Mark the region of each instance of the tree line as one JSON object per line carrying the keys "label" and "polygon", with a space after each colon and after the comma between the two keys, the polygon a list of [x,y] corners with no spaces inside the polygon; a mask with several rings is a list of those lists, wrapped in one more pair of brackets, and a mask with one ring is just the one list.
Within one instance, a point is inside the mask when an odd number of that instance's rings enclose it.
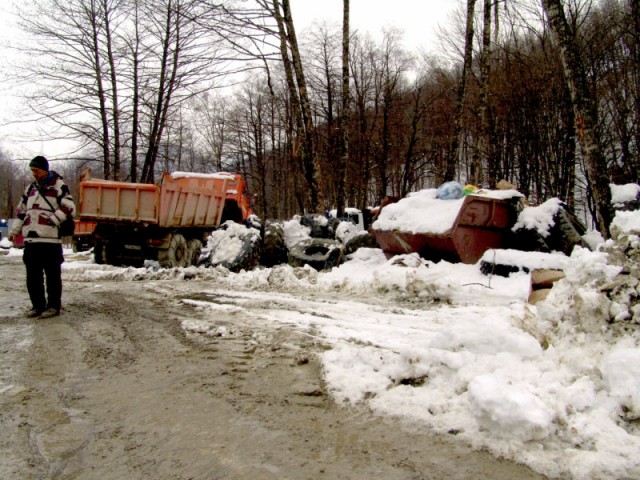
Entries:
{"label": "tree line", "polygon": [[[24,72],[24,79],[37,79],[37,91],[30,94],[32,111],[57,123],[72,137],[81,141],[81,160],[66,166],[74,172],[88,163],[104,178],[153,183],[164,169],[200,172],[237,171],[246,177],[256,197],[256,208],[261,218],[288,218],[295,213],[378,205],[386,196],[398,196],[453,180],[493,189],[503,179],[513,184],[534,204],[557,196],[605,233],[611,218],[607,194],[609,182],[638,182],[640,133],[640,0],[572,0],[569,5],[559,1],[467,0],[460,4],[458,25],[443,36],[444,46],[438,56],[407,51],[400,32],[389,28],[379,40],[349,30],[349,1],[345,0],[342,26],[318,25],[302,33],[295,30],[295,14],[288,0],[255,0],[250,2],[195,0],[31,0],[23,12],[23,27],[42,41],[27,49],[35,60]],[[239,84],[234,88],[218,88],[231,79]]]}

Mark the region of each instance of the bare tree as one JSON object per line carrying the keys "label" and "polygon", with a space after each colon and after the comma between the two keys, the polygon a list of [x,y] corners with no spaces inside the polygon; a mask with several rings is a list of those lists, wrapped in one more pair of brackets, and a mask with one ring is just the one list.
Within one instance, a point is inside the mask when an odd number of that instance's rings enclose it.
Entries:
{"label": "bare tree", "polygon": [[[491,117],[489,101],[490,79],[492,56],[492,8],[494,0],[484,0],[483,15],[482,47],[480,55],[480,93],[479,97],[480,131],[477,152],[474,157],[471,179],[472,183],[483,186],[485,178],[487,179],[490,187],[494,187],[496,182],[495,176],[495,162],[493,156],[493,140],[491,137]],[[488,170],[486,178],[484,170],[485,165]]]}
{"label": "bare tree", "polygon": [[[105,0],[35,0],[29,10],[23,10],[20,15],[23,27],[41,41],[22,47],[35,62],[27,65],[24,79],[37,79],[37,91],[30,96],[30,107],[40,118],[46,118],[69,132],[69,137],[82,139],[84,145],[98,144],[102,151],[104,177],[111,176],[110,166],[111,146],[110,121],[112,117],[109,105],[109,84],[104,84],[109,64],[108,56],[103,47],[105,21],[112,13],[111,9],[118,3]],[[100,126],[94,128],[94,122]]]}
{"label": "bare tree", "polygon": [[381,47],[378,52],[374,69],[376,86],[376,96],[374,110],[376,116],[377,140],[377,147],[374,151],[373,160],[376,166],[376,185],[378,202],[391,193],[389,188],[391,184],[391,163],[399,158],[397,147],[401,144],[393,140],[395,127],[399,124],[402,110],[405,100],[406,90],[404,80],[404,75],[409,69],[411,60],[400,46],[400,32],[392,29],[385,32]]}
{"label": "bare tree", "polygon": [[595,202],[596,213],[595,218],[598,229],[606,239],[609,235],[609,227],[612,220],[611,203],[611,192],[609,186],[608,171],[606,161],[600,147],[598,127],[598,114],[597,107],[590,94],[582,57],[576,39],[576,34],[569,27],[562,2],[558,0],[542,0],[542,5],[552,30],[557,38],[560,46],[560,52],[566,79],[568,85],[577,122],[578,136],[586,163],[590,182]]}
{"label": "bare tree", "polygon": [[342,52],[342,83],[340,127],[341,133],[341,151],[338,157],[337,168],[337,179],[338,187],[336,203],[337,209],[337,217],[340,218],[343,214],[345,203],[347,177],[346,174],[346,167],[349,161],[349,137],[350,97],[349,53],[350,39],[350,4],[349,0],[343,0]]}
{"label": "bare tree", "polygon": [[[39,90],[31,96],[31,107],[38,116],[52,120],[72,137],[83,139],[82,149],[100,147],[104,178],[119,178],[123,160],[122,149],[128,142],[131,148],[130,178],[134,181],[138,178],[137,160],[139,149],[145,149],[145,161],[142,167],[141,181],[152,182],[162,137],[173,108],[178,112],[180,104],[199,92],[211,88],[216,79],[226,73],[219,65],[229,58],[216,40],[216,27],[223,17],[212,12],[222,12],[222,4],[210,5],[202,0],[36,0],[25,6],[22,16],[23,26],[41,40],[25,48],[37,61],[26,69],[25,79],[37,78]],[[205,29],[200,22],[202,16],[212,20]],[[124,134],[127,129],[130,133],[130,143]]]}
{"label": "bare tree", "polygon": [[456,105],[455,129],[455,133],[452,139],[452,146],[451,151],[454,155],[447,164],[442,180],[445,181],[452,181],[455,177],[457,163],[460,156],[460,148],[463,125],[462,127],[467,89],[467,83],[469,79],[472,67],[473,53],[474,21],[476,0],[467,0],[466,20],[465,37],[462,72],[458,90]]}
{"label": "bare tree", "polygon": [[302,156],[305,169],[305,176],[309,190],[308,207],[311,211],[320,213],[324,212],[324,197],[320,180],[321,170],[318,159],[313,147],[313,125],[311,108],[307,86],[292,16],[289,0],[282,0],[282,14],[281,14],[278,0],[273,0],[274,9],[279,27],[279,32],[286,38],[286,46],[291,57],[291,61],[295,74],[297,93],[299,97],[303,122],[303,133]]}

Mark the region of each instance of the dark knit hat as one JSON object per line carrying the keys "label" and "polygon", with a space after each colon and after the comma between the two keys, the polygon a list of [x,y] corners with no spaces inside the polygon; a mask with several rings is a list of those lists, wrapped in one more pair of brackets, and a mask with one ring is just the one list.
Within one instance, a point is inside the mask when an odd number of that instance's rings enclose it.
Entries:
{"label": "dark knit hat", "polygon": [[49,171],[49,164],[47,159],[43,156],[35,156],[31,161],[29,165],[31,167],[35,167],[45,171]]}

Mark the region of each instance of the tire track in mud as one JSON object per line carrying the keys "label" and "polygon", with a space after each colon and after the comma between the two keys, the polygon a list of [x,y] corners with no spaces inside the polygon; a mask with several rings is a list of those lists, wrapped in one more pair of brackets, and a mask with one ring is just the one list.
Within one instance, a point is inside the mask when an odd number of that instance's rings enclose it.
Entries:
{"label": "tire track in mud", "polygon": [[[65,282],[63,316],[45,321],[32,321],[16,315],[0,318],[0,326],[14,325],[31,334],[31,344],[22,351],[7,344],[1,358],[13,360],[12,380],[18,388],[0,394],[2,409],[0,423],[6,438],[0,442],[0,472],[11,472],[3,478],[84,479],[318,479],[534,479],[542,478],[528,469],[402,425],[390,419],[375,418],[365,410],[335,406],[324,386],[315,354],[325,348],[316,337],[283,324],[276,325],[259,321],[261,305],[243,305],[244,309],[208,310],[183,300],[203,300],[202,292],[212,289],[207,282],[173,280],[146,282]],[[23,282],[22,265],[17,263],[0,266],[14,276],[12,282]],[[203,332],[188,332],[181,326],[184,320],[209,325]],[[12,293],[20,299],[27,295],[16,287]]]}

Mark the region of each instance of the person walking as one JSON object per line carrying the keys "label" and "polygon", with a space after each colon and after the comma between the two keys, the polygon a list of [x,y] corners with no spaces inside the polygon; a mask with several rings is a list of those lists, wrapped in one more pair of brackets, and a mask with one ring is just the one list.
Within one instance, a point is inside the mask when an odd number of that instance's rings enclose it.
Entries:
{"label": "person walking", "polygon": [[[26,188],[16,211],[18,220],[14,224],[9,234],[9,240],[13,241],[21,231],[24,238],[23,262],[26,267],[26,281],[32,307],[27,313],[27,317],[51,318],[60,314],[62,289],[61,268],[63,261],[62,240],[60,232],[60,225],[65,219],[75,217],[75,204],[68,187],[57,172],[49,170],[49,161],[43,156],[37,156],[30,161],[30,168],[35,180]],[[44,282],[46,275],[46,297]]]}

